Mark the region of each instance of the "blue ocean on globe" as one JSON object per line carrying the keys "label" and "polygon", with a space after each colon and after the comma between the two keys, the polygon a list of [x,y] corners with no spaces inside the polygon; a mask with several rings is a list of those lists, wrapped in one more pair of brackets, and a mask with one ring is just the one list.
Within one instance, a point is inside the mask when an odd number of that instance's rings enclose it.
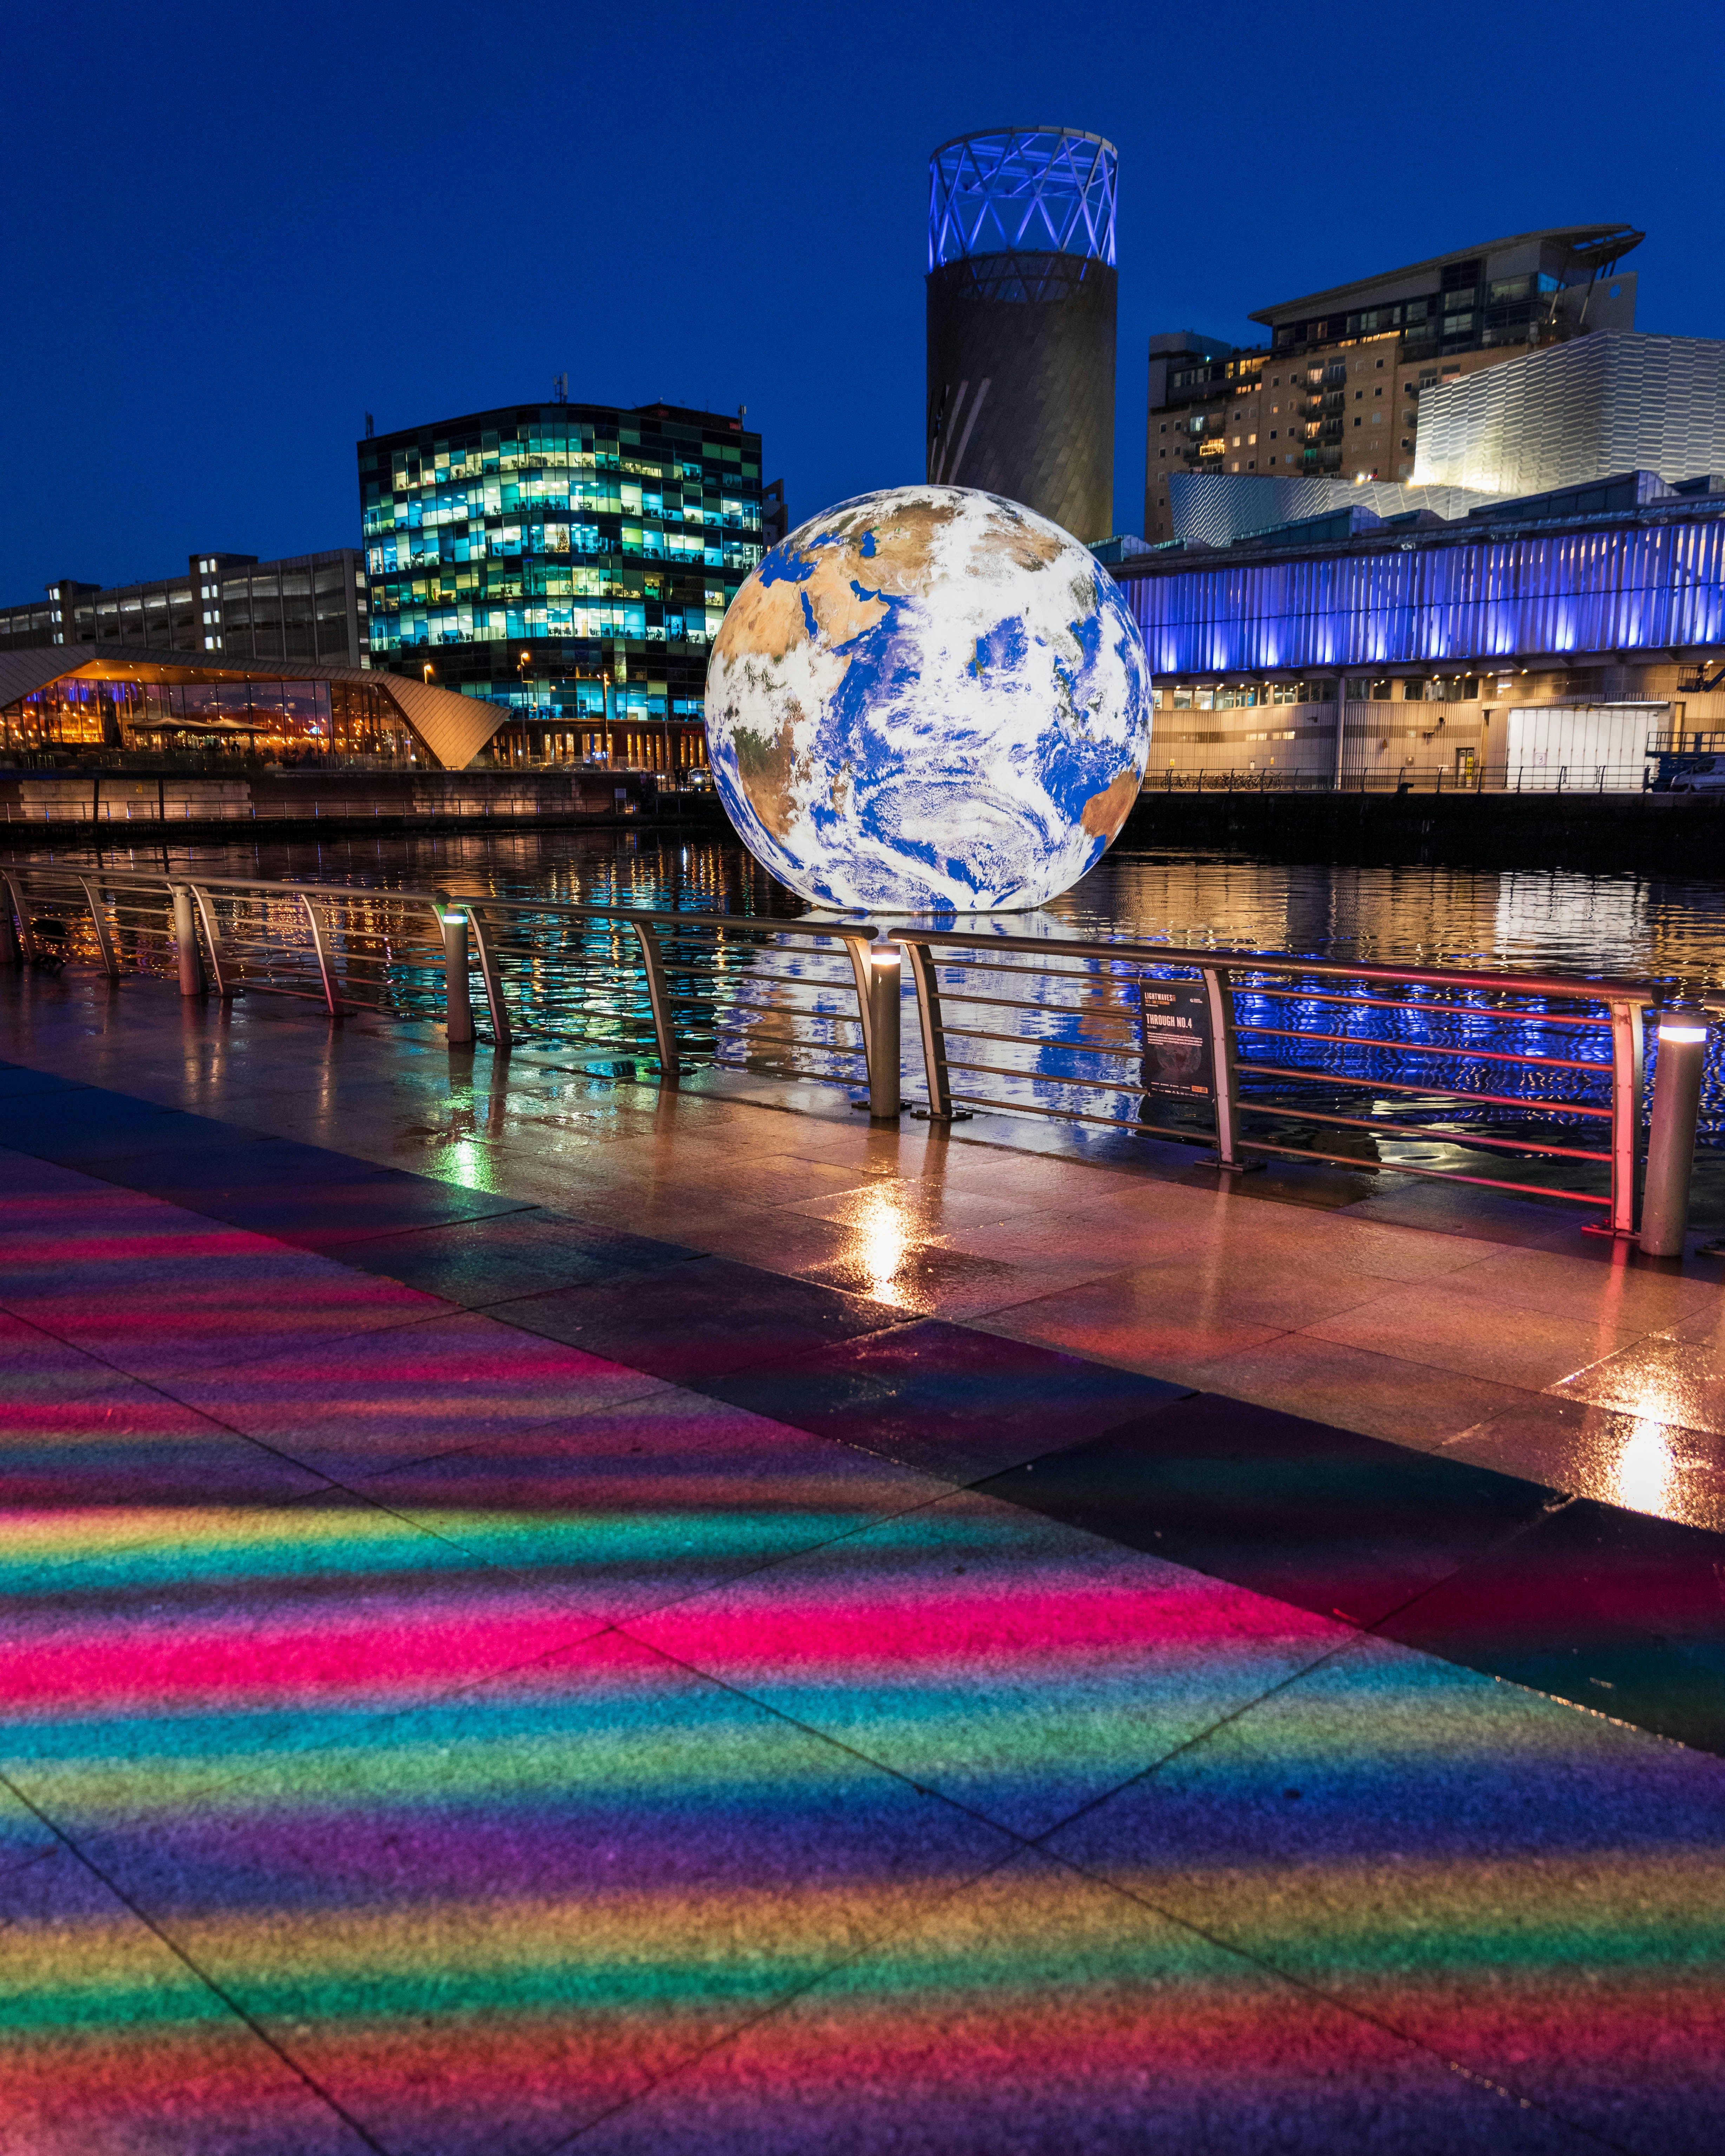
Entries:
{"label": "blue ocean on globe", "polygon": [[1034,908],[1073,885],[1114,840],[1136,798],[1149,751],[1153,698],[1142,638],[1117,586],[1082,545],[1023,506],[973,490],[918,485],[859,496],[811,520],[768,552],[732,603],[715,642],[706,682],[706,728],[714,779],[740,836],[770,871],[816,906],[865,912],[963,913]]}

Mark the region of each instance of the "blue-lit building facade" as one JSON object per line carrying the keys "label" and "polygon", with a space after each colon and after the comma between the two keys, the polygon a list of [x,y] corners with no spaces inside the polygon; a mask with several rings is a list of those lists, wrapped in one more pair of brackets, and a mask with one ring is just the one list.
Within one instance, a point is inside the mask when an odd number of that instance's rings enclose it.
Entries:
{"label": "blue-lit building facade", "polygon": [[364,439],[357,445],[370,599],[372,665],[496,704],[499,724],[481,757],[515,762],[607,762],[675,776],[704,764],[703,699],[707,649],[731,599],[762,555],[761,439],[735,417],[661,404],[629,409],[562,403],[505,408]]}
{"label": "blue-lit building facade", "polygon": [[1448,524],[1429,517],[1383,524],[1359,511],[1218,549],[1162,547],[1113,567],[1142,629],[1156,684],[1157,713],[1149,775],[1296,771],[1343,783],[1435,776],[1540,785],[1558,776],[1619,791],[1655,773],[1661,753],[1725,745],[1725,492],[1677,493],[1645,473],[1564,494],[1495,506]]}

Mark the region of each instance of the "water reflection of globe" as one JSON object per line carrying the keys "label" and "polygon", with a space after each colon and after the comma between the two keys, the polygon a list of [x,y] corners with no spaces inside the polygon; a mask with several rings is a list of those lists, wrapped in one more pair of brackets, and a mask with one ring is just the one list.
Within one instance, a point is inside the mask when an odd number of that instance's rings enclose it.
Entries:
{"label": "water reflection of globe", "polygon": [[731,606],[715,643],[706,683],[706,724],[711,771],[737,829],[756,856],[796,891],[822,906],[898,912],[1032,908],[1071,886],[1116,838],[1136,797],[1149,749],[1152,702],[1142,641],[1116,586],[1086,550],[1046,520],[1002,498],[969,490],[917,485],[856,498],[809,522],[768,552]]}

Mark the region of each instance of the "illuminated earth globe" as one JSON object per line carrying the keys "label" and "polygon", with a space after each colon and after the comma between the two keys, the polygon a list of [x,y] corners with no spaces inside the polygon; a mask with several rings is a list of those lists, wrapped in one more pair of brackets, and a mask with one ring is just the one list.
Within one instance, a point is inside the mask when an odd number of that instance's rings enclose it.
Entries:
{"label": "illuminated earth globe", "polygon": [[875,912],[960,912],[1034,908],[1072,886],[1116,838],[1137,795],[1148,752],[1153,703],[1140,633],[1112,580],[1083,547],[1042,516],[981,490],[922,485],[858,496],[808,522],[768,553],[732,602],[716,639],[706,680],[706,718],[711,773],[735,826],[756,857],[798,894],[822,906]]}

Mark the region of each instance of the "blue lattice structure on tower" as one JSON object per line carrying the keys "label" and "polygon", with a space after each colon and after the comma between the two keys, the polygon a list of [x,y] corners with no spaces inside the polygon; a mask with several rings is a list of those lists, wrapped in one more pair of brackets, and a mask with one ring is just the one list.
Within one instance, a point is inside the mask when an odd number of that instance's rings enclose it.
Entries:
{"label": "blue lattice structure on tower", "polygon": [[957,138],[937,149],[931,157],[928,270],[963,259],[1019,254],[1073,255],[1114,267],[1117,157],[1114,146],[1099,136],[1055,127],[1005,129]]}
{"label": "blue lattice structure on tower", "polygon": [[977,487],[1029,506],[1082,540],[1103,539],[1111,531],[1115,343],[1117,280],[1114,259],[1117,152],[1101,136],[1075,129],[1040,126],[988,130],[942,144],[931,157],[927,300],[927,475],[933,483]]}

